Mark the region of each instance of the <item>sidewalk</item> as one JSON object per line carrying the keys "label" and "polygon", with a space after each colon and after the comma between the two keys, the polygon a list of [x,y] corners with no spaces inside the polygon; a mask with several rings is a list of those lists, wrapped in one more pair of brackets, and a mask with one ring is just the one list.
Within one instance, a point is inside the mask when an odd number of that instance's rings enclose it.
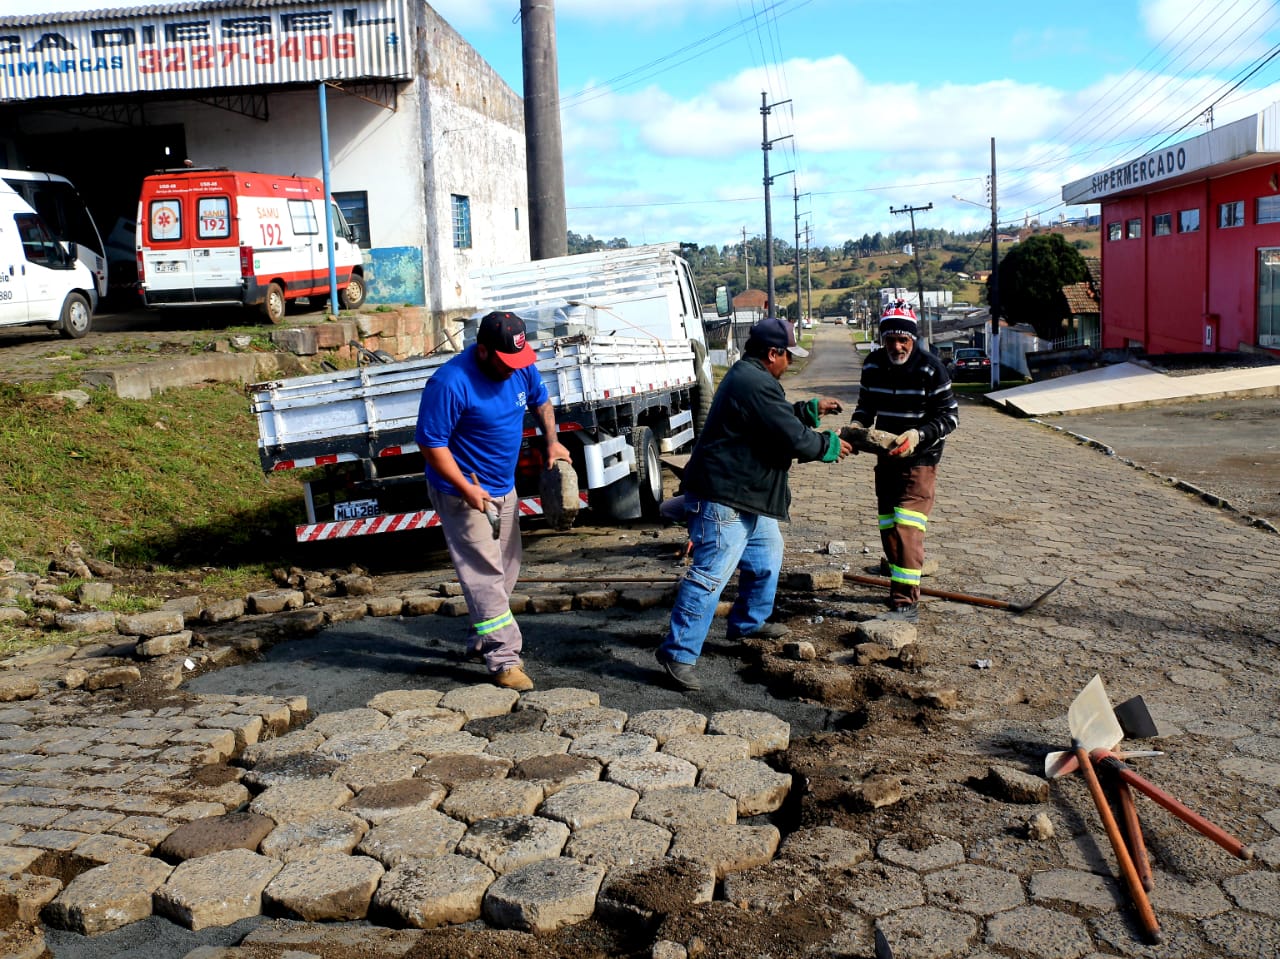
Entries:
{"label": "sidewalk", "polygon": [[[48,902],[58,925],[91,932],[129,921],[151,923],[145,948],[127,926],[96,938],[49,932],[55,955],[211,959],[384,956],[461,954],[458,945],[400,925],[457,924],[483,957],[515,955],[515,941],[493,927],[543,929],[539,948],[557,949],[552,928],[594,915],[609,928],[665,917],[653,955],[685,956],[696,935],[711,956],[874,955],[877,931],[897,956],[1276,955],[1280,920],[1280,539],[1040,425],[967,402],[944,456],[926,545],[941,567],[926,587],[1025,600],[1067,575],[1071,579],[1036,613],[1024,615],[926,598],[911,663],[857,665],[849,636],[881,596],[876,587],[837,587],[779,597],[796,637],[811,636],[819,658],[798,663],[777,649],[709,648],[709,656],[757,655],[770,678],[789,670],[806,698],[848,709],[834,729],[798,741],[772,717],[757,711],[654,710],[625,713],[583,689],[542,690],[519,697],[483,685],[436,693],[387,689],[365,708],[307,718],[296,691],[179,698],[171,708],[120,710],[109,693],[61,690],[48,683],[0,709],[0,856],[13,923],[0,954],[38,957],[31,921]],[[1144,761],[1141,773],[1258,850],[1257,862],[1239,862],[1147,801],[1138,801],[1156,876],[1153,904],[1165,930],[1166,951],[1142,949],[1099,820],[1080,779],[1038,780],[1045,752],[1069,746],[1066,706],[1096,672],[1116,702],[1142,694],[1159,723],[1165,758]],[[794,468],[786,571],[866,571],[880,561],[869,456]],[[783,381],[793,398],[832,394],[852,411],[859,363],[844,328],[823,328],[805,370]],[[623,863],[652,856],[666,865],[645,894]],[[227,948],[196,949],[155,912]],[[77,857],[109,865],[73,881]],[[344,925],[372,907],[376,928]],[[1,673],[7,689],[22,685],[18,668]]]}

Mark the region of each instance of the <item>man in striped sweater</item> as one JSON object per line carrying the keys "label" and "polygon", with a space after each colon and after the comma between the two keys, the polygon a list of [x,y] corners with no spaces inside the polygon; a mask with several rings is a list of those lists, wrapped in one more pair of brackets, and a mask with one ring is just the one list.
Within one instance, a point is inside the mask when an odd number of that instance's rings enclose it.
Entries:
{"label": "man in striped sweater", "polygon": [[858,401],[852,416],[853,427],[874,428],[896,434],[892,449],[878,459],[874,472],[878,519],[882,543],[890,568],[889,610],[878,618],[916,623],[926,527],[934,502],[937,469],[946,436],[958,427],[958,407],[945,366],[934,354],[917,346],[918,327],[914,312],[900,301],[886,310],[879,323],[880,348],[870,353],[863,363]]}

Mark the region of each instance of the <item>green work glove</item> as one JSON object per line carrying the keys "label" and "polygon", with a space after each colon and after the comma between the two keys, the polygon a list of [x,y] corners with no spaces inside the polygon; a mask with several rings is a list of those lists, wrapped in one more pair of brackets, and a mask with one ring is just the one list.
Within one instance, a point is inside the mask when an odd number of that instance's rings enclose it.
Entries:
{"label": "green work glove", "polygon": [[803,403],[804,416],[802,418],[806,426],[815,427],[820,424],[819,399],[815,397]]}
{"label": "green work glove", "polygon": [[821,432],[827,441],[827,447],[821,458],[821,462],[828,463],[836,462],[840,459],[841,445],[841,441],[839,436],[834,431],[829,430]]}

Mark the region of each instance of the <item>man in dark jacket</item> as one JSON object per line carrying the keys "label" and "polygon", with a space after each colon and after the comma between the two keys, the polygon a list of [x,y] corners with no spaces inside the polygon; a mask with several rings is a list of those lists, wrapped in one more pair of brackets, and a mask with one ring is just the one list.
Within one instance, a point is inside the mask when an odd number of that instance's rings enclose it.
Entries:
{"label": "man in dark jacket", "polygon": [[784,545],[777,521],[787,519],[790,500],[788,473],[793,460],[835,462],[852,448],[833,431],[815,432],[821,415],[841,412],[841,404],[833,398],[817,398],[790,404],[779,381],[794,355],[805,356],[808,352],[797,346],[791,323],[770,317],[753,326],[740,361],[729,370],[717,392],[684,474],[683,482],[693,561],[681,582],[672,611],[669,630],[656,655],[668,678],[680,689],[700,689],[694,670],[723,589],[736,569],[739,573],[738,596],[728,616],[727,636],[731,641],[748,635],[776,637],[786,633],[783,627],[765,622],[773,609]]}
{"label": "man in dark jacket", "polygon": [[926,527],[934,503],[937,468],[943,451],[944,438],[958,427],[958,405],[944,364],[931,352],[916,347],[918,328],[914,311],[900,302],[886,310],[878,325],[882,347],[869,354],[863,363],[858,401],[851,420],[852,427],[872,427],[896,434],[892,449],[878,459],[874,472],[879,530],[890,573],[889,610],[879,618],[916,623]]}

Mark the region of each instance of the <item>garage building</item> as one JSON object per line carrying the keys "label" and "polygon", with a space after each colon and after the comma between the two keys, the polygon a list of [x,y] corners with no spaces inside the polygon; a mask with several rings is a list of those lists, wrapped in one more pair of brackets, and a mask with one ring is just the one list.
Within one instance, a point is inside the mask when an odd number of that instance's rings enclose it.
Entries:
{"label": "garage building", "polygon": [[268,0],[210,0],[76,13],[0,17],[0,166],[44,170],[66,176],[78,187],[108,244],[114,288],[126,290],[136,275],[133,234],[142,177],[161,169],[190,165],[323,177],[321,116],[327,117],[330,189],[363,247],[370,303],[426,307],[434,326],[469,312],[475,304],[468,277],[475,269],[529,258],[523,105],[521,99],[428,4],[403,0],[343,0],[339,3]]}

